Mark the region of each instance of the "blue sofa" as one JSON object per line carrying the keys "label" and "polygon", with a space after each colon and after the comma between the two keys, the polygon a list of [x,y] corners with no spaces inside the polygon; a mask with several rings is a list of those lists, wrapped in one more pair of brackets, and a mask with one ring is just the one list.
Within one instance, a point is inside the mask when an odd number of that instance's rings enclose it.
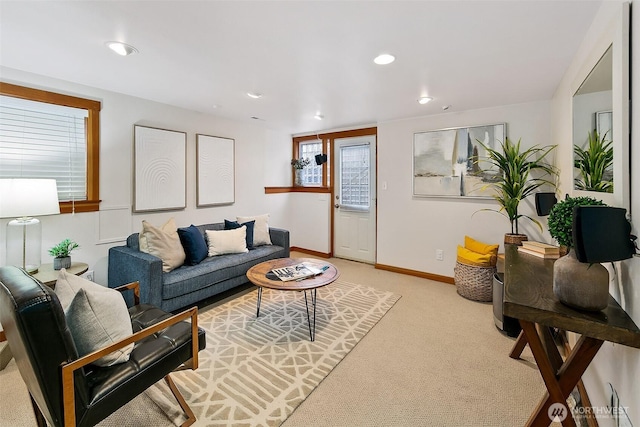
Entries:
{"label": "blue sofa", "polygon": [[[289,231],[277,228],[269,228],[272,244],[251,248],[248,253],[230,254],[208,257],[197,265],[184,265],[167,273],[163,272],[161,259],[139,250],[139,233],[130,234],[125,246],[110,247],[108,266],[108,286],[112,288],[135,281],[140,282],[140,294],[141,302],[154,305],[168,312],[194,305],[202,300],[248,282],[246,274],[249,268],[259,263],[272,259],[290,257]],[[205,230],[224,230],[224,223],[215,223],[196,226],[205,237]]]}

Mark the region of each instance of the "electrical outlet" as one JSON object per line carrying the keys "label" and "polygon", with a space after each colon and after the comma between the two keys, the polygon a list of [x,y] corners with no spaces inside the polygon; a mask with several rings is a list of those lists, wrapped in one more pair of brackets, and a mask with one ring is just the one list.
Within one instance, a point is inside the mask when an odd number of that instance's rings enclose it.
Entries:
{"label": "electrical outlet", "polygon": [[89,270],[83,275],[84,277],[84,278],[88,280],[93,282],[94,280],[94,270]]}
{"label": "electrical outlet", "polygon": [[443,261],[444,257],[444,251],[441,249],[437,249],[436,252],[436,260],[441,261]]}

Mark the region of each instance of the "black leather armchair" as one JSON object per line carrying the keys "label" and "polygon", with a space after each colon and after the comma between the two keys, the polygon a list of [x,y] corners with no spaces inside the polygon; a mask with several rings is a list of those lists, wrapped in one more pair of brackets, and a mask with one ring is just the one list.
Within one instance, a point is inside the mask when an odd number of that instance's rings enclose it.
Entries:
{"label": "black leather armchair", "polygon": [[[72,336],[67,326],[63,310],[54,291],[17,267],[0,267],[0,321],[21,375],[27,386],[38,425],[46,426],[45,420],[51,426],[93,426],[164,377],[187,417],[182,425],[187,426],[195,422],[195,416],[169,376],[170,372],[182,367],[196,369],[198,365],[198,351],[205,348],[205,332],[197,326],[197,306],[173,316],[155,307],[136,302],[129,310],[133,327],[133,335],[101,350],[79,358]],[[111,352],[135,342],[129,361],[109,367],[96,367],[92,362]],[[137,282],[120,288],[132,290],[137,295]]]}

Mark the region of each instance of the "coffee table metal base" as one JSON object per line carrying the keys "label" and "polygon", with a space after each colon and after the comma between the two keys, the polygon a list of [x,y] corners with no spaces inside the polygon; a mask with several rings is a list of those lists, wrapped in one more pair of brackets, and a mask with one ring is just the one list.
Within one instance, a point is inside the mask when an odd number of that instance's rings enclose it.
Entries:
{"label": "coffee table metal base", "polygon": [[[313,323],[311,320],[308,298],[307,297],[307,290],[303,290],[305,299],[306,314],[308,323],[310,337],[310,341],[315,341],[316,312],[317,292],[317,288],[309,289],[311,302],[313,313]],[[258,287],[257,308],[256,317],[259,318],[260,310],[263,287]]]}

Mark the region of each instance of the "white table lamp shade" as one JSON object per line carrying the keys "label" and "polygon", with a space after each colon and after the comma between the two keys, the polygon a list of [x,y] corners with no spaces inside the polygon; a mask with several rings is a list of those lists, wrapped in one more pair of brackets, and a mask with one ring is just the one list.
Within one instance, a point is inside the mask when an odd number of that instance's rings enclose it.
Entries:
{"label": "white table lamp shade", "polygon": [[57,187],[55,179],[0,179],[0,218],[12,218],[27,217],[60,214],[57,191]]}
{"label": "white table lamp shade", "polygon": [[37,216],[60,214],[58,201],[56,180],[52,179],[0,179],[0,218],[17,218],[7,223],[6,248],[6,264],[19,266],[31,273],[37,272],[41,262],[41,225],[39,220],[32,217]]}

